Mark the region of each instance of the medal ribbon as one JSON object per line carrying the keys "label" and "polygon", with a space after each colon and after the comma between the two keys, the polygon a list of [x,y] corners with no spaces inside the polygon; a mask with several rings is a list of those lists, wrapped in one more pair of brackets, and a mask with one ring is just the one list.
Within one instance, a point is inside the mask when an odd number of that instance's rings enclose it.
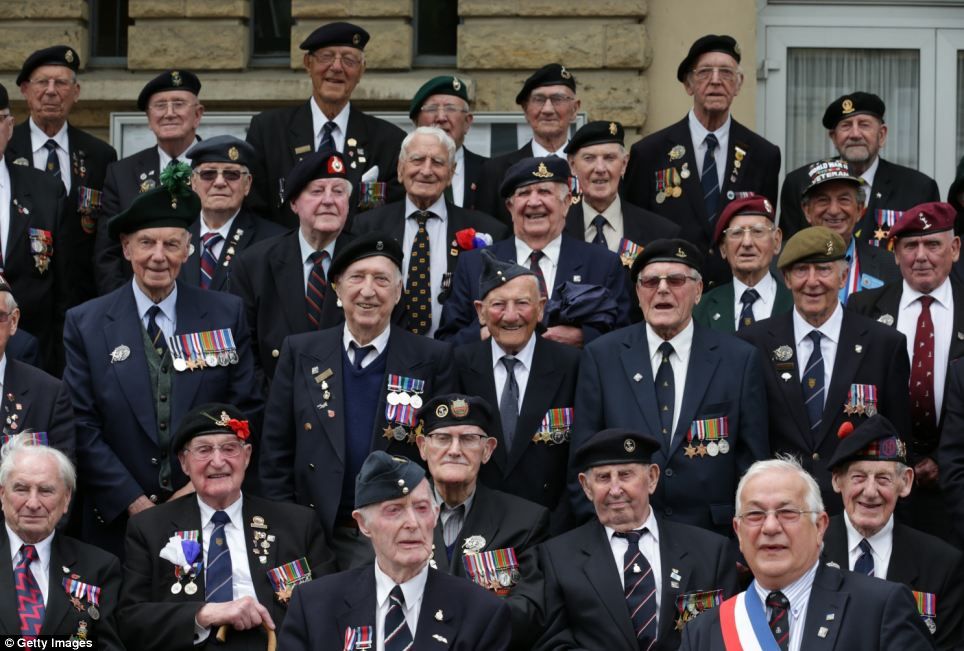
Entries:
{"label": "medal ribbon", "polygon": [[618,248],[618,255],[621,257],[625,256],[634,259],[643,251],[642,247],[627,238],[621,238]]}
{"label": "medal ribbon", "polygon": [[5,434],[0,437],[0,445],[6,444],[8,442],[15,436],[21,436],[25,438],[27,444],[36,445],[48,446],[48,439],[47,432],[25,432],[20,434]]}
{"label": "medal ribbon", "polygon": [[913,593],[917,606],[919,614],[923,617],[936,617],[936,594],[925,592],[914,591]]}
{"label": "medal ribbon", "polygon": [[273,568],[268,571],[269,580],[276,591],[283,589],[288,586],[298,585],[310,581],[312,577],[310,568],[305,557],[302,557],[286,564]]}
{"label": "medal ribbon", "polygon": [[[393,405],[386,401],[386,421],[414,427],[416,418],[417,409],[410,404],[406,405],[399,404]],[[388,391],[393,392],[400,392],[420,394],[424,391],[425,380],[405,377],[399,375],[389,374],[387,379]]]}
{"label": "medal ribbon", "polygon": [[77,598],[82,599],[95,606],[99,605],[99,598],[102,588],[98,586],[94,586],[71,578],[63,578],[63,584],[67,594]]}
{"label": "medal ribbon", "polygon": [[[198,574],[201,569],[201,561],[198,560],[202,550],[200,542],[200,530],[188,530],[186,531],[175,531],[174,535],[181,539],[181,544],[184,555],[187,562],[192,565],[193,573]],[[183,572],[180,565],[175,565],[175,577],[179,580]]]}

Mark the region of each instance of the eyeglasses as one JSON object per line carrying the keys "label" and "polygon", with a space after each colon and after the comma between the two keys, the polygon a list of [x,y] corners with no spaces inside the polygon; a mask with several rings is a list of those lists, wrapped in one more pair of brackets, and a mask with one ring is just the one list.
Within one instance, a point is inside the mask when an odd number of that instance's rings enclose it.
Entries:
{"label": "eyeglasses", "polygon": [[436,105],[432,104],[430,105],[425,105],[421,107],[420,112],[430,115],[438,114],[440,112],[450,116],[459,113],[467,113],[468,109],[454,105],[449,104],[445,105]]}
{"label": "eyeglasses", "polygon": [[425,436],[432,446],[439,449],[448,449],[451,445],[453,440],[457,440],[461,448],[468,450],[474,450],[480,448],[484,439],[489,438],[481,434],[464,434],[457,436],[447,433],[433,433]]}
{"label": "eyeglasses", "polygon": [[180,113],[189,108],[193,108],[195,103],[185,100],[170,100],[168,101],[159,101],[150,103],[148,106],[149,111],[156,114],[163,114],[167,113],[169,109],[176,113]]}
{"label": "eyeglasses", "polygon": [[529,102],[541,107],[548,101],[554,106],[563,106],[575,100],[574,97],[560,93],[551,95],[535,94],[530,96]]}
{"label": "eyeglasses", "polygon": [[794,524],[798,522],[803,514],[814,514],[818,511],[803,510],[794,508],[785,507],[780,509],[770,510],[754,510],[748,511],[736,516],[740,519],[748,526],[753,527],[758,527],[763,525],[766,520],[771,514],[775,515],[779,522],[784,525]]}
{"label": "eyeglasses", "polygon": [[247,173],[240,170],[228,169],[206,169],[202,170],[195,170],[194,174],[200,178],[203,182],[214,182],[220,174],[226,182],[237,182]]}
{"label": "eyeglasses", "polygon": [[732,241],[739,241],[743,240],[745,234],[749,233],[752,239],[759,240],[765,237],[775,229],[775,226],[771,226],[760,224],[752,226],[726,228],[724,232],[727,238]]}
{"label": "eyeglasses", "polygon": [[696,280],[694,277],[683,274],[669,274],[667,275],[645,276],[640,276],[637,280],[638,285],[647,289],[655,289],[659,287],[661,281],[665,280],[668,286],[672,288],[680,288],[689,280]]}
{"label": "eyeglasses", "polygon": [[791,267],[790,272],[791,277],[800,280],[807,278],[810,274],[810,270],[813,269],[817,277],[823,279],[831,277],[835,271],[835,266],[830,264],[802,264]]}
{"label": "eyeglasses", "polygon": [[326,67],[332,65],[336,60],[340,60],[343,67],[347,69],[355,69],[361,65],[362,59],[349,54],[338,54],[328,51],[323,52],[315,52],[310,55],[316,62]]}
{"label": "eyeglasses", "polygon": [[737,69],[726,67],[715,67],[710,66],[693,69],[692,73],[694,78],[701,82],[709,81],[713,76],[715,72],[718,76],[720,82],[729,83],[734,82],[739,73]]}
{"label": "eyeglasses", "polygon": [[0,312],[0,324],[8,322],[11,317],[12,317],[13,313],[11,312]]}
{"label": "eyeglasses", "polygon": [[207,461],[213,458],[215,451],[219,450],[223,458],[234,458],[240,456],[245,444],[233,441],[217,445],[209,444],[202,444],[186,449],[192,456],[199,461]]}
{"label": "eyeglasses", "polygon": [[71,79],[57,78],[39,78],[28,81],[35,89],[46,89],[52,81],[56,90],[59,91],[65,90],[73,85],[74,81]]}

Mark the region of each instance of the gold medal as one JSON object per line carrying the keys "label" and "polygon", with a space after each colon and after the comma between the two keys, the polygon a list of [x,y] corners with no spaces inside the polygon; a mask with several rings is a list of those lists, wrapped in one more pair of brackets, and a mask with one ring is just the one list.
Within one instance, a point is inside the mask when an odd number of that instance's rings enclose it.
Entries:
{"label": "gold medal", "polygon": [[677,186],[672,189],[672,194],[673,198],[678,198],[682,195],[682,191],[681,187]]}

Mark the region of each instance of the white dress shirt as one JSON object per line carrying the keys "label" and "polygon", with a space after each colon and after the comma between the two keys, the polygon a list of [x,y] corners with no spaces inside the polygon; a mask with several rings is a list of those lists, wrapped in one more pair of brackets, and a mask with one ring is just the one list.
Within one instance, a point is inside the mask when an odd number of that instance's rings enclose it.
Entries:
{"label": "white dress shirt", "polygon": [[[390,593],[397,583],[382,571],[376,558],[374,566],[376,589],[376,651],[384,651],[385,621],[390,605]],[[416,576],[400,585],[405,601],[404,612],[407,625],[414,641],[428,572],[428,564]]]}
{"label": "white dress shirt", "polygon": [[[659,532],[657,522],[651,508],[648,517],[637,530],[644,528],[648,529],[647,533],[641,536],[638,544],[640,551],[652,568],[656,589],[655,595],[657,616],[657,630],[659,619],[659,613],[661,601],[662,575],[659,548]],[[615,530],[607,526],[603,526],[610,544],[613,557],[621,585],[625,588],[625,579],[623,571],[623,564],[629,544],[627,539],[615,535]]]}
{"label": "white dress shirt", "polygon": [[[159,173],[162,172],[173,159],[170,155],[168,155],[159,145],[157,148],[159,155]],[[190,146],[175,157],[182,163],[189,165],[191,164],[191,159],[186,155],[187,153],[195,143],[192,142]],[[157,179],[158,185],[159,183],[159,179]]]}
{"label": "white dress shirt", "polygon": [[582,204],[584,227],[584,239],[590,243],[596,235],[597,229],[592,223],[596,216],[601,214],[606,221],[603,230],[607,248],[614,253],[618,253],[620,241],[624,232],[623,218],[620,198],[617,194],[612,202],[603,212],[599,213],[583,199]]}
{"label": "white dress shirt", "polygon": [[[155,320],[165,339],[170,338],[176,330],[176,310],[177,288],[176,282],[170,294],[157,304],[160,310]],[[155,304],[141,289],[137,283],[136,278],[132,280],[133,291],[138,312],[143,328],[147,329],[149,320],[148,311]]]}
{"label": "white dress shirt", "polygon": [[[370,342],[366,345],[374,346],[374,349],[369,352],[361,363],[361,367],[364,368],[371,364],[386,348],[388,344],[391,328],[390,323],[385,329]],[[356,346],[360,348],[362,347],[349,330],[346,323],[343,330],[343,344],[350,362],[354,363],[354,351],[350,345],[351,342],[355,342]]]}
{"label": "white dress shirt", "polygon": [[[426,210],[436,216],[428,219],[425,226],[429,238],[430,282],[430,291],[432,306],[432,321],[426,336],[433,337],[441,317],[442,306],[439,300],[443,278],[447,270],[448,261],[447,228],[447,210],[443,194]],[[405,286],[409,286],[407,276],[410,263],[411,251],[418,229],[416,214],[420,211],[406,194],[405,203],[405,221],[402,246],[403,258],[402,266]]]}
{"label": "white dress shirt", "polygon": [[[929,307],[934,328],[934,366],[933,383],[936,414],[940,414],[943,402],[945,381],[949,359],[949,350],[953,334],[954,304],[950,279],[949,277],[929,295],[935,299]],[[924,295],[910,287],[904,280],[898,310],[896,328],[905,335],[907,342],[908,361],[913,364],[917,323],[922,307],[919,299]]]}
{"label": "white dress shirt", "polygon": [[[347,136],[348,119],[350,110],[350,102],[348,102],[333,120],[336,126],[332,131],[332,136],[336,149],[340,152],[344,152],[345,144]],[[318,105],[314,96],[312,96],[309,102],[311,109],[314,140],[313,144],[314,151],[318,151],[322,138],[322,130],[324,126],[329,120]]]}
{"label": "white dress shirt", "polygon": [[[245,533],[242,508],[243,496],[224,509],[231,521],[224,526],[225,537],[231,560],[233,577],[232,581],[233,599],[238,599],[248,595],[257,601],[257,596],[254,588],[247,553],[248,542]],[[215,526],[211,519],[216,511],[198,497],[197,499],[200,511],[200,519],[203,524],[202,531],[203,556],[206,569],[210,545]]]}
{"label": "white dress shirt", "polygon": [[[303,264],[303,274],[304,290],[307,295],[307,288],[308,278],[314,265],[309,258],[316,251],[306,240],[303,233],[299,227],[298,234],[298,238],[301,257]],[[322,267],[326,280],[334,254],[335,240],[333,240],[321,250],[328,252],[328,257],[322,262]]]}
{"label": "white dress shirt", "polygon": [[[819,559],[806,573],[794,582],[780,590],[788,600],[790,605],[789,611],[790,629],[788,651],[806,651],[801,648],[808,603],[819,562]],[[768,620],[770,615],[769,610],[766,606],[766,598],[771,591],[759,585],[755,580],[751,584],[763,604]]]}
{"label": "white dress shirt", "polygon": [[[520,412],[523,404],[528,381],[528,377],[531,371],[535,345],[535,336],[533,335],[521,350],[514,356],[518,363],[514,367],[514,373],[519,390],[519,401],[518,405]],[[493,362],[493,372],[497,399],[501,402],[504,387],[508,378],[508,374],[505,366],[501,361],[506,352],[499,346],[494,337],[490,337]]]}
{"label": "white dress shirt", "polygon": [[[696,160],[698,179],[702,177],[703,164],[707,148],[705,139],[709,131],[701,124],[695,115],[694,110],[690,109],[688,116],[688,124],[694,150],[694,156]],[[714,159],[716,163],[717,172],[720,179],[724,178],[728,146],[730,128],[732,119],[729,113],[726,120],[717,130],[712,132],[718,140],[718,145],[714,153]],[[720,188],[723,182],[719,182]]]}
{"label": "white dress shirt", "polygon": [[[42,594],[44,605],[48,602],[49,570],[52,540],[55,533],[54,531],[43,540],[33,544],[37,552],[37,560],[30,564],[28,569],[33,575]],[[9,552],[11,560],[11,569],[16,567],[20,560],[21,546],[25,544],[11,529],[5,522],[6,531],[10,547]]]}
{"label": "white dress shirt", "polygon": [[49,153],[45,145],[51,139],[57,143],[57,155],[61,172],[60,176],[68,195],[71,189],[71,169],[69,153],[69,141],[67,131],[68,125],[66,120],[55,136],[49,136],[40,129],[30,117],[28,121],[33,157],[33,166],[37,169],[46,172],[46,165]]}
{"label": "white dress shirt", "polygon": [[824,384],[823,401],[825,405],[828,390],[830,386],[837,347],[840,339],[840,330],[842,325],[843,309],[838,302],[832,315],[820,326],[815,328],[804,320],[796,309],[793,310],[793,323],[799,378],[802,383],[806,369],[807,363],[813,350],[813,343],[808,336],[811,331],[818,330],[822,335],[821,340],[821,353],[824,369]]}
{"label": "white dress shirt", "polygon": [[[200,222],[199,233],[201,244],[199,248],[203,249],[203,237],[210,232],[215,232],[221,235],[222,239],[212,247],[212,252],[216,260],[220,261],[220,256],[231,230],[234,221],[240,211],[240,209],[220,227],[216,229],[210,228],[206,222],[202,211]],[[199,257],[203,251],[198,251]]]}
{"label": "white dress shirt", "polygon": [[[880,159],[878,155],[869,167],[859,177],[864,180],[866,193],[864,206],[866,207],[870,202],[874,179],[879,166]],[[876,223],[876,216],[872,216],[874,219],[874,223]]]}
{"label": "white dress shirt", "polygon": [[[680,414],[692,346],[694,327],[692,318],[684,329],[669,341],[673,348],[673,352],[669,357],[674,376],[674,410],[671,437],[676,432]],[[654,382],[657,371],[662,362],[662,355],[657,348],[665,341],[651,329],[651,325],[645,324],[646,333]]]}
{"label": "white dress shirt", "polygon": [[[542,249],[543,256],[539,259],[539,266],[543,273],[546,285],[548,298],[552,298],[555,282],[556,272],[558,267],[561,250],[562,235],[560,234]],[[529,257],[534,250],[519,237],[515,237],[517,263],[527,268],[531,267]]]}
{"label": "white dress shirt", "polygon": [[464,147],[458,147],[455,154],[455,167],[451,182],[453,202],[456,206],[464,207],[465,183],[465,177],[466,173]]}
{"label": "white dress shirt", "polygon": [[533,138],[531,141],[531,147],[533,151],[533,157],[541,157],[556,156],[565,160],[567,159],[567,155],[564,150],[568,146],[569,140],[562,144],[558,150],[552,151],[548,150],[540,144]]}
{"label": "white dress shirt", "polygon": [[0,155],[0,246],[2,246],[3,258],[5,261],[10,249],[8,245],[11,220],[11,215],[10,210],[12,198],[12,185],[11,180],[7,166],[3,162],[3,157]]}
{"label": "white dress shirt", "polygon": [[[893,514],[879,532],[868,538],[874,563],[874,576],[886,580],[893,543],[892,537],[894,525],[894,519]],[[865,538],[854,527],[846,511],[844,511],[844,518],[847,534],[848,558],[849,568],[852,572],[856,563],[863,552],[858,545]]]}
{"label": "white dress shirt", "polygon": [[[755,321],[763,320],[770,317],[774,306],[777,289],[776,281],[771,274],[767,273],[753,288],[758,292],[759,298],[750,306]],[[743,307],[741,298],[745,290],[750,288],[734,276],[733,280],[734,296],[734,327],[739,328],[740,315]]]}

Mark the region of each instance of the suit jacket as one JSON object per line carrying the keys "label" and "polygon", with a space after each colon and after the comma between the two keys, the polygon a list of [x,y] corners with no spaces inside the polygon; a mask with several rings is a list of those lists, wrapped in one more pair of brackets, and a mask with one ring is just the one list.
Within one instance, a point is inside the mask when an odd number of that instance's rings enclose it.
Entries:
{"label": "suit jacket", "polygon": [[[66,201],[64,224],[65,234],[71,242],[63,249],[73,251],[73,267],[69,279],[70,305],[76,305],[97,295],[93,261],[98,199],[93,206],[84,204],[80,199],[82,189],[101,191],[104,184],[107,166],[117,160],[117,153],[112,146],[88,133],[67,123],[68,153],[70,161],[71,189]],[[11,161],[33,167],[33,151],[29,122],[25,120],[14,127],[13,132],[5,153]]]}
{"label": "suit jacket", "polygon": [[35,367],[40,368],[42,365],[39,342],[36,337],[19,327],[17,331],[9,338],[5,352],[9,359],[15,359]]}
{"label": "suit jacket", "polygon": [[[161,441],[154,400],[170,401],[171,418],[164,429],[173,435],[183,415],[196,406],[214,401],[236,405],[251,421],[256,455],[263,404],[255,380],[248,328],[239,298],[220,292],[210,292],[178,282],[175,335],[230,328],[237,348],[239,363],[192,372],[174,373],[171,395],[154,397],[144,347],[144,328],[138,315],[132,287],[128,285],[73,309],[68,313],[65,340],[68,362],[64,377],[74,405],[78,444],[78,475],[82,480],[84,538],[121,554],[127,507],[142,494],[164,501],[187,481],[174,454]],[[170,463],[170,483],[162,486],[159,474]],[[127,358],[112,363],[112,352],[127,348]]]}
{"label": "suit jacket", "polygon": [[964,367],[964,363],[956,362],[949,365],[946,389],[944,397],[944,411],[940,426],[941,434],[937,460],[940,469],[939,480],[949,521],[957,538],[956,542],[959,546],[964,540],[964,434]]}
{"label": "suit jacket", "polygon": [[[209,289],[216,291],[227,291],[228,280],[233,269],[232,265],[236,257],[256,243],[267,238],[283,234],[286,230],[277,224],[261,218],[242,207],[231,226],[228,236],[223,244],[216,268]],[[178,278],[184,282],[196,286],[200,286],[200,259],[203,249],[200,239],[200,217],[190,226],[192,252],[181,268]]]}
{"label": "suit jacket", "polygon": [[517,556],[521,578],[512,588],[505,600],[511,610],[512,628],[512,650],[531,651],[537,632],[544,626],[543,617],[544,587],[538,564],[536,546],[549,538],[549,514],[546,509],[521,498],[477,484],[471,508],[466,516],[449,559],[444,541],[441,517],[436,526],[434,540],[434,559],[439,570],[471,580],[464,562],[466,542],[471,537],[481,537],[485,542],[482,548],[474,551],[492,551],[512,548]]}
{"label": "suit jacket", "polygon": [[[809,651],[926,651],[934,648],[928,632],[917,613],[914,600],[905,586],[845,571],[820,564],[813,583],[807,607],[803,641],[800,648]],[[725,651],[719,620],[719,609],[715,609],[686,626],[680,651]]]}
{"label": "suit jacket", "polygon": [[[623,221],[623,232],[618,235],[625,238],[642,247],[657,239],[666,239],[678,237],[681,227],[676,223],[654,212],[639,207],[626,201],[620,202]],[[591,243],[592,237],[587,238],[584,217],[584,211],[594,210],[582,201],[569,207],[564,232],[577,239],[583,239]]]}
{"label": "suit jacket", "polygon": [[[540,564],[545,573],[547,626],[535,650],[542,651],[559,649],[582,650],[617,649],[636,650],[638,646],[626,605],[619,568],[615,563],[606,531],[594,516],[591,521],[568,533],[551,540],[540,547]],[[690,526],[658,518],[660,566],[662,576],[658,577],[660,596],[657,639],[653,651],[670,651],[678,648],[681,636],[675,625],[680,615],[676,603],[678,595],[721,589],[725,598],[737,593],[736,561],[729,541],[718,535]]]}
{"label": "suit jacket", "polygon": [[856,241],[855,247],[859,265],[860,276],[858,292],[872,288],[867,276],[871,276],[878,281],[885,283],[896,282],[902,280],[900,271],[896,264],[893,254],[885,248],[879,248],[871,245],[862,238]]}
{"label": "suit jacket", "polygon": [[[258,153],[259,169],[253,174],[254,182],[247,203],[255,212],[290,228],[297,226],[298,220],[291,210],[286,197],[282,198],[283,183],[286,176],[303,155],[315,150],[316,135],[313,131],[311,107],[309,100],[299,105],[265,111],[253,117],[246,138]],[[348,177],[354,188],[350,210],[352,214],[359,209],[359,201],[363,193],[360,186],[362,176],[369,169],[377,165],[379,169],[377,181],[388,183],[386,201],[393,201],[402,197],[403,191],[397,179],[397,166],[401,143],[406,133],[390,123],[367,114],[351,105],[349,113],[344,153],[348,167]]]}
{"label": "suit jacket", "polygon": [[[618,328],[629,323],[629,306],[626,298],[628,281],[618,257],[607,249],[569,236],[563,233],[552,298],[564,282],[571,282],[599,286],[607,289],[619,308],[614,327]],[[474,307],[473,301],[479,298],[478,283],[482,267],[481,250],[472,250],[460,255],[460,262],[453,277],[451,296],[444,306],[440,325],[436,334],[437,338],[458,344],[480,341],[480,327]],[[494,243],[489,249],[499,260],[516,262],[515,237],[511,237]],[[591,326],[583,326],[584,344],[599,336],[599,331]]]}
{"label": "suit jacket", "polygon": [[[731,334],[736,332],[734,300],[734,284],[729,282],[712,289],[703,295],[700,303],[696,305],[693,311],[693,318],[695,322],[718,331]],[[776,285],[776,292],[771,317],[789,312],[793,307],[792,296],[781,277],[773,275]]]}
{"label": "suit jacket", "polygon": [[[98,548],[55,531],[51,544],[44,622],[40,632],[41,636],[72,636],[77,634],[82,622],[86,624],[87,638],[93,642],[95,648],[116,651],[123,651],[124,647],[119,638],[115,616],[122,580],[120,563],[116,557]],[[0,588],[7,596],[0,603],[0,635],[20,637],[20,626],[15,596],[15,587],[7,527],[0,526]],[[95,619],[88,615],[89,599],[82,599],[83,610],[74,609],[62,580],[70,578],[101,588],[98,605],[99,617]]]}
{"label": "suit jacket", "polygon": [[[902,211],[921,203],[941,200],[936,182],[921,172],[880,158],[873,185],[869,192],[869,199],[866,212],[855,228],[855,232],[860,232],[859,239],[867,243],[873,241],[877,223],[877,211],[886,209]],[[812,163],[796,169],[786,175],[781,191],[779,224],[784,234],[784,241],[808,224],[801,207],[802,196],[809,184],[808,169]]]}
{"label": "suit jacket", "polygon": [[[297,229],[259,242],[234,259],[228,290],[243,299],[248,323],[251,329],[256,370],[265,377],[259,384],[270,383],[273,377],[282,345],[286,337],[293,334],[314,331],[306,312],[304,271]],[[322,304],[320,329],[324,329],[343,323],[345,316],[334,291],[329,289]],[[336,240],[334,252],[335,256],[354,236],[343,231]]]}
{"label": "suit jacket", "polygon": [[[198,531],[203,550],[203,531],[197,494],[191,494],[142,512],[130,520],[126,537],[125,579],[119,613],[122,634],[129,647],[151,651],[194,650],[195,616],[205,602],[205,578],[203,570],[194,582],[199,589],[192,596],[183,591],[175,595],[169,590],[175,581],[173,564],[159,556],[161,551],[175,531]],[[268,577],[268,571],[303,557],[307,558],[313,580],[334,570],[334,559],[319,525],[310,510],[295,505],[272,502],[250,495],[243,495],[243,523],[233,523],[244,528],[244,540],[256,543],[254,531],[273,535],[273,539],[266,551],[267,561],[263,563],[246,543],[246,559],[257,601],[267,609],[276,627],[280,628],[287,609],[276,599],[275,590]],[[246,631],[229,630],[225,646],[213,642],[214,629],[208,639],[208,646],[214,648],[263,650],[266,644],[266,636],[260,626]],[[261,516],[266,528],[254,529],[251,525],[253,518]],[[239,560],[232,555],[233,564]]]}
{"label": "suit jacket", "polygon": [[[807,361],[797,359],[796,348],[797,335],[794,331],[792,312],[759,322],[740,331],[737,336],[755,345],[765,360],[763,374],[769,406],[769,423],[770,447],[774,453],[790,453],[800,458],[803,466],[818,481],[827,511],[832,514],[840,513],[842,506],[839,496],[832,490],[830,471],[826,464],[836,449],[838,441],[837,432],[844,420],[859,426],[864,416],[846,414],[843,408],[848,401],[848,394],[853,383],[875,385],[878,397],[877,411],[892,421],[898,432],[910,432],[910,409],[908,393],[909,371],[905,339],[902,333],[845,310],[829,387],[825,388],[826,399],[820,427],[815,434],[811,434],[801,386],[799,366]],[[793,352],[789,361],[778,360],[774,351],[786,346]]]}
{"label": "suit jacket", "polygon": [[511,217],[500,194],[500,188],[506,172],[515,163],[526,158],[534,157],[531,140],[521,148],[513,152],[487,159],[482,165],[478,181],[474,204],[465,205],[485,213],[494,217],[506,224],[511,225]]}
{"label": "suit jacket", "polygon": [[35,367],[8,357],[2,385],[4,393],[0,397],[0,413],[4,420],[3,433],[15,434],[28,429],[37,432],[46,432],[49,445],[67,454],[72,460],[76,460],[76,443],[74,427],[74,413],[67,387],[62,381]]}
{"label": "suit jacket", "polygon": [[462,208],[472,208],[475,202],[482,166],[488,160],[488,158],[469,150],[463,146],[463,159],[465,167]]}
{"label": "suit jacket", "polygon": [[[448,649],[452,651],[507,651],[510,639],[510,619],[508,607],[495,596],[463,579],[429,569],[414,638],[414,649]],[[313,581],[295,591],[285,623],[278,640],[278,648],[287,651],[312,651],[318,649],[344,649],[346,632],[355,627],[371,626],[373,649],[376,635],[376,598],[374,566],[370,564]]]}
{"label": "suit jacket", "polygon": [[[560,500],[565,494],[571,428],[563,441],[537,442],[532,440],[549,411],[556,408],[573,408],[580,352],[577,348],[545,339],[535,334],[536,340],[532,363],[512,446],[507,446],[499,418],[493,419],[494,431],[487,432],[499,441],[490,461],[481,468],[479,478],[483,484],[539,504],[553,511],[553,531],[568,512],[568,500]],[[497,412],[499,403],[494,377],[491,341],[487,340],[458,346],[455,350],[455,364],[461,390],[467,394],[483,397]]]}
{"label": "suit jacket", "polygon": [[[341,499],[346,460],[345,409],[342,373],[344,354],[342,340],[344,327],[334,327],[322,331],[291,335],[284,342],[269,396],[260,471],[264,495],[272,499],[308,505],[316,511],[327,535],[331,537]],[[451,346],[391,326],[387,354],[386,373],[424,380],[423,401],[455,390],[455,377],[452,367]],[[413,443],[401,442],[383,435],[388,424],[385,415],[385,391],[379,400],[372,436],[371,450],[379,449],[418,460],[419,454]],[[327,370],[333,372],[327,379],[330,395],[327,399],[315,376]]]}
{"label": "suit jacket", "polygon": [[[903,584],[913,591],[930,593],[936,595],[936,617],[931,619],[936,626],[933,639],[939,649],[956,650],[964,639],[964,613],[962,609],[964,590],[961,574],[964,553],[940,539],[895,521],[892,534],[892,549],[887,573],[886,580]],[[850,568],[847,532],[843,513],[831,518],[824,537],[823,560],[836,562],[842,569]]]}
{"label": "suit jacket", "polygon": [[[709,252],[703,272],[704,280],[708,287],[728,281],[731,277],[729,266],[714,250],[713,236],[715,221],[710,221],[704,205],[695,152],[698,143],[692,143],[687,115],[677,123],[645,137],[631,147],[630,157],[624,180],[624,196],[627,201],[662,215],[677,223],[681,229],[680,237],[691,242],[705,253]],[[781,162],[781,154],[779,148],[733,119],[730,127],[725,169],[720,170],[721,188],[717,215],[721,213],[727,202],[733,199],[736,192],[754,192],[764,195],[773,203],[777,202],[778,179]],[[681,171],[685,162],[690,173],[688,178],[681,180],[682,195],[678,198],[667,198],[661,203],[656,201],[657,190],[656,175],[660,170],[671,168]],[[683,146],[686,150],[682,158],[670,158],[670,152],[677,146]],[[741,147],[745,154],[738,168],[735,164],[736,147]]]}
{"label": "suit jacket", "polygon": [[[669,519],[713,530],[725,536],[732,535],[733,497],[739,479],[753,462],[771,457],[766,426],[768,409],[762,401],[761,359],[758,352],[731,337],[695,324],[678,423],[670,443],[663,436],[661,449],[653,454],[653,463],[658,463],[663,473],[651,502],[656,513]],[[574,435],[570,447],[570,493],[575,514],[585,517],[591,507],[578,483],[572,461],[574,451],[595,433],[606,428],[627,427],[657,433],[661,431],[650,352],[644,324],[635,324],[603,336],[583,348],[576,394]],[[685,455],[687,433],[695,421],[727,418],[729,453],[703,457]]]}

